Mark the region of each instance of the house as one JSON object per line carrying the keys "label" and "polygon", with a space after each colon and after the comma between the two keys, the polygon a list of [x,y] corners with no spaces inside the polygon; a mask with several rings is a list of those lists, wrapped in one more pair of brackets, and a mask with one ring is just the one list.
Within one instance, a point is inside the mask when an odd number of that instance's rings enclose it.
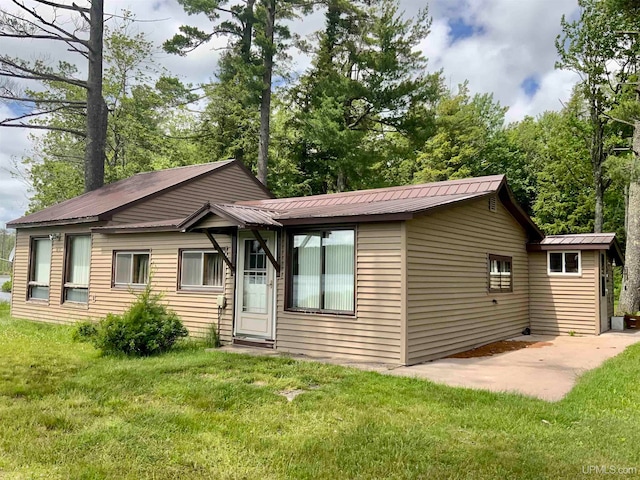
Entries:
{"label": "house", "polygon": [[123,311],[132,300],[132,292],[151,281],[195,336],[204,334],[214,324],[218,324],[223,342],[261,346],[299,354],[345,357],[365,361],[412,365],[520,334],[528,326],[533,333],[596,335],[608,329],[612,308],[612,262],[624,262],[613,234],[545,236],[517,203],[503,175],[307,197],[275,199],[239,161],[225,161],[139,174],[8,223],[17,230],[12,316],[61,324]]}

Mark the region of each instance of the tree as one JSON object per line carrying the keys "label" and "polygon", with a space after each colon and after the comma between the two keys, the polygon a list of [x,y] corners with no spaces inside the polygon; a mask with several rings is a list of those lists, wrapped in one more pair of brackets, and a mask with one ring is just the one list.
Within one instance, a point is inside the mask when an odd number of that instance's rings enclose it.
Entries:
{"label": "tree", "polygon": [[[217,37],[227,38],[227,52],[223,56],[218,77],[221,83],[240,81],[233,84],[238,88],[246,88],[250,91],[252,85],[256,85],[255,78],[259,78],[259,119],[257,173],[258,178],[263,184],[267,183],[272,87],[276,56],[286,50],[285,43],[291,36],[288,27],[281,21],[288,20],[295,16],[297,11],[309,11],[310,7],[306,2],[295,0],[212,0],[203,2],[199,0],[178,0],[188,14],[205,14],[213,23],[211,32],[205,32],[195,27],[181,25],[179,33],[165,43],[164,48],[169,52],[183,55]],[[239,97],[248,102],[243,106],[246,113],[254,105],[250,102],[257,96],[243,94]],[[231,129],[242,130],[238,125],[233,125]],[[225,115],[225,120],[231,119]]]}
{"label": "tree", "polygon": [[[105,29],[104,50],[104,90],[109,114],[105,153],[105,178],[110,182],[125,178],[139,172],[200,162],[204,156],[188,137],[194,127],[192,118],[185,110],[185,105],[193,101],[194,95],[189,87],[152,66],[153,45],[141,34],[132,34],[130,30],[134,19],[125,11],[122,20]],[[82,157],[84,146],[83,140],[67,132],[82,128],[84,119],[72,110],[63,110],[50,114],[46,120],[49,125],[61,127],[33,140],[35,155],[23,159],[32,188],[30,211],[37,210],[82,193]],[[50,82],[46,84],[48,96],[71,101],[82,97],[83,90],[66,84]],[[69,74],[75,74],[76,68],[66,64]]]}
{"label": "tree", "polygon": [[325,28],[313,53],[313,65],[288,92],[293,113],[290,128],[300,132],[300,140],[294,152],[300,169],[309,181],[312,192],[318,193],[376,186],[388,166],[399,173],[405,170],[392,153],[393,147],[401,147],[407,153],[416,150],[433,131],[433,106],[441,91],[440,73],[426,74],[427,61],[416,47],[429,34],[430,20],[426,9],[413,19],[404,20],[398,10],[398,1],[388,0],[350,2],[328,0],[325,16]]}
{"label": "tree", "polygon": [[630,72],[630,63],[619,64],[617,69],[612,69],[609,63],[615,56],[619,38],[616,32],[620,27],[618,15],[609,15],[603,8],[601,0],[579,0],[581,14],[579,20],[569,21],[563,16],[561,23],[564,32],[556,38],[556,48],[561,59],[555,66],[572,70],[579,74],[581,78],[580,86],[581,92],[588,106],[590,137],[589,151],[595,196],[594,232],[602,232],[604,221],[604,193],[608,186],[608,182],[604,174],[604,165],[610,152],[605,149],[606,130],[611,120],[607,114],[613,107]]}
{"label": "tree", "polygon": [[638,64],[640,60],[640,5],[634,0],[611,0],[605,2],[604,15],[617,17],[620,21],[619,27],[616,31],[618,40],[614,57],[619,64],[628,65],[631,73],[631,78],[622,78],[620,83],[631,88],[635,98],[622,105],[615,120],[632,127],[630,182],[628,189],[628,195],[626,217],[626,246],[625,253],[626,259],[623,277],[623,282],[618,307],[619,311],[635,313],[640,309],[640,153],[640,82],[638,76]]}
{"label": "tree", "polygon": [[[102,93],[103,17],[103,0],[91,0],[91,7],[82,7],[75,4],[69,5],[46,0],[31,0],[31,7],[20,0],[11,0],[11,4],[19,13],[15,13],[7,8],[0,9],[0,37],[39,40],[64,43],[72,51],[87,59],[88,71],[86,81],[70,73],[78,73],[70,68],[68,63],[62,62],[55,68],[49,66],[42,60],[30,62],[0,54],[0,77],[6,80],[0,86],[0,98],[6,101],[24,103],[28,112],[0,121],[0,126],[42,129],[53,131],[62,131],[83,139],[85,144],[84,155],[84,190],[90,191],[102,186],[104,182],[104,165],[107,119],[107,108]],[[51,85],[66,85],[84,90],[84,98],[71,100],[35,94],[34,90],[28,90],[24,93],[5,79],[30,80]],[[48,122],[30,122],[35,117],[44,118],[64,110],[70,110],[85,117],[83,128],[66,129]],[[57,10],[74,12],[79,27],[72,31],[64,27],[57,17]],[[50,21],[42,9],[54,8],[54,18]],[[81,32],[89,28],[88,38],[81,38]]]}

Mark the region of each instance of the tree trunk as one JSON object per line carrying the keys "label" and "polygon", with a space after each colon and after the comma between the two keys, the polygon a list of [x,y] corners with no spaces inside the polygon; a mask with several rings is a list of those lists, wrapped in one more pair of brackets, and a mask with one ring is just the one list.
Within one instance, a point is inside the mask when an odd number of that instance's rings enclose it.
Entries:
{"label": "tree trunk", "polygon": [[260,113],[260,131],[258,161],[258,180],[265,185],[267,185],[268,159],[268,152],[270,136],[270,118],[272,79],[273,70],[274,42],[275,4],[276,0],[266,0],[266,10],[265,39],[263,65],[264,69],[263,76],[263,86],[261,98]]}
{"label": "tree trunk", "polygon": [[593,176],[595,199],[594,228],[594,233],[601,233],[603,230],[603,197],[604,191],[602,177],[602,168],[604,161],[604,126],[600,117],[600,108],[597,98],[593,97],[591,101],[590,110],[591,123],[593,128],[593,133],[590,151]]}
{"label": "tree trunk", "polygon": [[104,183],[104,169],[105,149],[108,111],[102,94],[103,52],[103,6],[104,0],[92,0],[90,10],[89,58],[87,86],[86,143],[84,162],[85,192],[91,191],[101,187]]}
{"label": "tree trunk", "polygon": [[602,165],[594,167],[593,175],[595,198],[594,232],[595,233],[600,233],[603,231],[604,213],[604,209],[603,194],[604,192],[602,174]]}
{"label": "tree trunk", "polygon": [[[622,287],[618,307],[619,312],[634,313],[639,310],[640,296],[640,182],[635,175],[629,187],[629,193],[627,215],[626,247],[625,252],[625,263]],[[634,122],[633,149],[637,166],[640,155],[640,119]]]}

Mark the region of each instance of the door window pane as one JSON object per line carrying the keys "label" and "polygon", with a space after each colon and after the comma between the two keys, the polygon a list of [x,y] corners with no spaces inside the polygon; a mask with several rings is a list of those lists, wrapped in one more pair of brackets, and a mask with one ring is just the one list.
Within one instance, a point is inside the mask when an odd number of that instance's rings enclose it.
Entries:
{"label": "door window pane", "polygon": [[266,254],[260,246],[258,241],[248,239],[244,241],[244,256],[243,289],[243,312],[262,314],[268,313],[267,308],[267,296],[268,292],[267,283]]}

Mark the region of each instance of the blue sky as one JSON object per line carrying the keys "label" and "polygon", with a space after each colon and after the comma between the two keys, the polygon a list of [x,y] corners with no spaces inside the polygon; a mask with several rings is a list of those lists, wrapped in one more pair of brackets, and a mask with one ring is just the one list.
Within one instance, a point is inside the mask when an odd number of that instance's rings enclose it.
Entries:
{"label": "blue sky", "polygon": [[[400,0],[401,8],[409,18],[427,6],[433,19],[430,35],[420,47],[429,59],[430,71],[442,69],[448,85],[453,88],[468,79],[471,93],[491,93],[504,106],[508,106],[507,121],[517,121],[528,115],[535,116],[547,110],[560,110],[563,101],[567,100],[577,79],[573,73],[554,70],[556,55],[554,40],[560,30],[561,15],[575,17],[578,11],[577,0],[411,0]],[[19,129],[0,128],[0,226],[23,213],[28,206],[29,189],[24,182],[11,176],[8,170],[11,165],[30,153],[32,143],[29,132]],[[105,0],[105,12],[119,12],[123,9],[131,10],[139,19],[159,19],[154,23],[138,23],[137,28],[147,34],[158,46],[175,32],[181,24],[195,24],[206,30],[210,24],[204,16],[188,17],[176,0]],[[207,45],[183,58],[158,52],[155,61],[172,72],[180,74],[186,82],[207,82],[212,76],[220,52]],[[53,62],[64,57],[76,62],[76,57],[45,42],[2,40],[0,52],[31,58],[46,56]],[[304,36],[323,26],[322,13],[317,13],[301,22],[293,22],[294,30]],[[309,58],[299,54],[293,57],[294,69],[302,72],[309,64]],[[12,114],[6,104],[0,103],[0,118]]]}

